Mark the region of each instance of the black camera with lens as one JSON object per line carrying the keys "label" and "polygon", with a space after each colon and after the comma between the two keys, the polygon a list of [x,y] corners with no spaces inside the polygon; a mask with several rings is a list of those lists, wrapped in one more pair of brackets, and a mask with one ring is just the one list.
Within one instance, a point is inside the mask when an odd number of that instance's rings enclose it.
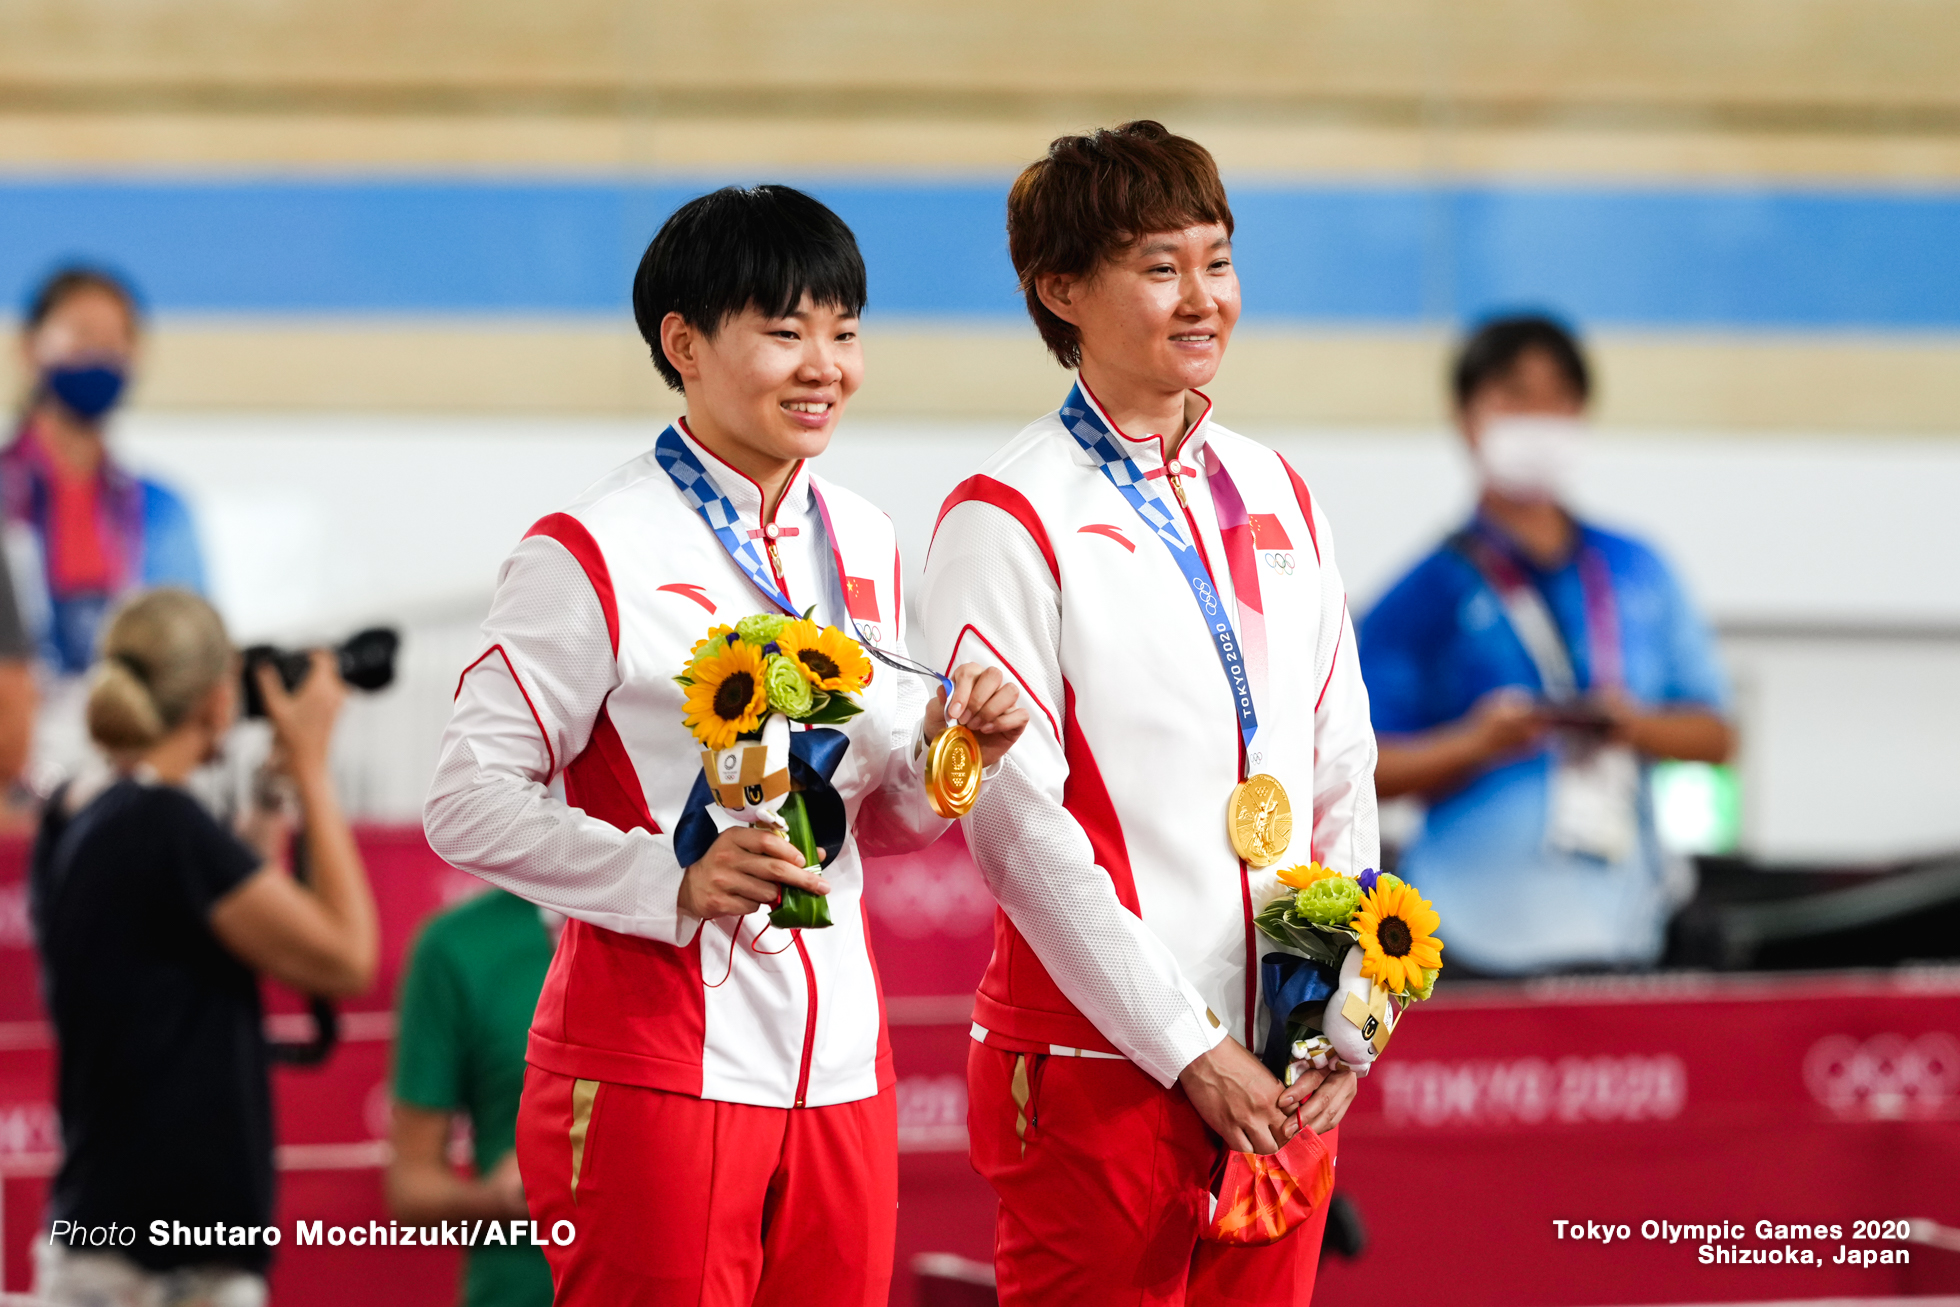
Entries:
{"label": "black camera with lens", "polygon": [[[378,627],[360,631],[332,650],[342,680],[353,688],[372,692],[386,687],[393,682],[400,637],[394,628]],[[249,718],[262,718],[267,714],[256,676],[257,668],[267,664],[275,669],[286,692],[296,692],[311,671],[311,650],[286,650],[270,645],[256,645],[243,651],[243,714]]]}
{"label": "black camera with lens", "polygon": [[[332,650],[341,679],[350,686],[371,693],[392,684],[400,638],[394,628],[363,629]],[[311,650],[286,650],[270,645],[256,645],[242,653],[243,711],[248,718],[264,718],[267,714],[257,678],[257,668],[269,665],[275,669],[286,692],[295,693],[309,676],[313,661]],[[316,1028],[311,1038],[301,1042],[271,1041],[268,1053],[274,1062],[285,1065],[318,1066],[329,1057],[339,1042],[340,1030],[337,1008],[331,1000],[315,997],[307,1003]],[[304,883],[307,879],[304,837],[294,838],[293,865],[295,876]]]}

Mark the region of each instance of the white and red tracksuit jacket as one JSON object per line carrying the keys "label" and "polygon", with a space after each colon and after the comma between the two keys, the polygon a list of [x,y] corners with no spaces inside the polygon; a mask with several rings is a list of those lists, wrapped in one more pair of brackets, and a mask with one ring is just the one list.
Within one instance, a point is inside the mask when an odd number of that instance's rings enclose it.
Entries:
{"label": "white and red tracksuit jacket", "polygon": [[[1254,534],[1271,674],[1256,702],[1265,766],[1288,790],[1296,817],[1291,847],[1280,863],[1262,872],[1240,863],[1226,835],[1227,798],[1243,774],[1238,716],[1215,646],[1174,559],[1053,412],[1027,428],[946,499],[927,562],[921,618],[934,659],[996,663],[1020,683],[1034,721],[967,817],[969,845],[999,903],[994,954],[975,1002],[975,1037],[1005,1049],[1126,1057],[1164,1085],[1229,1033],[1257,1050],[1267,1017],[1257,997],[1255,909],[1277,894],[1276,870],[1310,859],[1350,874],[1376,865],[1379,847],[1373,772],[1377,752],[1329,528],[1300,478],[1278,454],[1219,426],[1193,401],[1194,420],[1177,462],[1201,465],[1208,444],[1233,476]],[[1212,582],[1239,624],[1218,521],[1204,475],[1179,478]],[[1102,417],[1173,511],[1162,440],[1127,436]]]}
{"label": "white and red tracksuit jacket", "polygon": [[[769,1107],[817,1106],[865,1099],[896,1083],[862,905],[862,855],[909,851],[933,841],[951,825],[933,814],[923,795],[919,732],[929,682],[875,664],[861,714],[844,725],[851,744],[833,779],[851,822],[841,854],[825,867],[832,927],[787,933],[768,927],[767,912],[702,922],[678,911],[680,877],[671,836],[700,767],[700,748],[683,724],[683,690],[672,680],[711,625],[773,611],[649,453],[618,468],[563,512],[541,520],[505,561],[484,631],[485,649],[462,676],[424,816],[429,842],[450,863],[570,917],[549,971],[529,1038],[528,1061],[555,1073]],[[899,559],[889,519],[868,502],[799,468],[768,524],[759,487],[688,438],[754,540],[776,526],[771,565],[790,600],[863,639],[902,653]],[[837,536],[829,538],[818,495]],[[563,800],[547,787],[562,778]]]}

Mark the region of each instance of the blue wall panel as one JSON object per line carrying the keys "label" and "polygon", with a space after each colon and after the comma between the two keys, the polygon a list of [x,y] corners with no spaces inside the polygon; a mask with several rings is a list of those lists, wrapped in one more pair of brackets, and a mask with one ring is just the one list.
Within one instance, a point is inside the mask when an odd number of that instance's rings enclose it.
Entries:
{"label": "blue wall panel", "polygon": [[[1233,191],[1248,316],[1254,319],[1390,325],[1470,317],[1502,306],[1550,306],[1587,323],[1661,328],[1911,330],[1960,328],[1960,193],[1742,188],[1298,184],[1244,184]],[[637,254],[664,214],[708,184],[615,180],[90,180],[0,179],[0,291],[19,296],[55,261],[82,257],[126,268],[159,310],[280,314],[624,314]],[[874,313],[1011,321],[1021,312],[1002,232],[1004,181],[885,180],[811,183],[858,231],[870,269]]]}

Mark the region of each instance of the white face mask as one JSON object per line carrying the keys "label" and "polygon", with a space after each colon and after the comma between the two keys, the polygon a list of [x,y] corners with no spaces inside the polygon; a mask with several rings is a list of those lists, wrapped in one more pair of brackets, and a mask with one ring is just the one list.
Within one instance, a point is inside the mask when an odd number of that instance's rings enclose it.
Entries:
{"label": "white face mask", "polygon": [[1574,417],[1532,415],[1505,415],[1491,418],[1482,426],[1474,458],[1486,486],[1511,499],[1547,501],[1561,499],[1569,489],[1581,456],[1587,429],[1584,422]]}

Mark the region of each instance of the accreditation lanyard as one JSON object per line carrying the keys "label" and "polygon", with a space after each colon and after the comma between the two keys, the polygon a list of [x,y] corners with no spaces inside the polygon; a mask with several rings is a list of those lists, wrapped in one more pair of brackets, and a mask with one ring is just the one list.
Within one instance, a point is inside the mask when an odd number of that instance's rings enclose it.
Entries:
{"label": "accreditation lanyard", "polygon": [[[1256,710],[1254,670],[1265,680],[1264,621],[1249,521],[1234,481],[1209,444],[1205,450],[1206,475],[1220,523],[1241,623],[1236,631],[1213,585],[1195,540],[1187,540],[1178,512],[1165,504],[1149,485],[1155,474],[1145,474],[1122,448],[1116,436],[1078,382],[1059,411],[1064,425],[1082,448],[1097,460],[1101,471],[1173,557],[1206,624],[1234,700],[1249,770],[1258,771],[1264,760],[1257,744],[1260,725]],[[1258,645],[1249,651],[1241,633]]]}
{"label": "accreditation lanyard", "polygon": [[[1556,702],[1572,700],[1578,696],[1577,670],[1566,641],[1541,592],[1526,576],[1507,550],[1481,523],[1462,532],[1460,547],[1495,592],[1516,635],[1537,668],[1546,697]],[[1597,549],[1581,542],[1576,560],[1581,589],[1590,667],[1589,683],[1595,687],[1620,684],[1623,676],[1621,639],[1609,565]]]}
{"label": "accreditation lanyard", "polygon": [[[753,544],[753,534],[743,530],[739,512],[676,428],[670,424],[655,443],[655,461],[666,471],[681,496],[705,522],[730,558],[765,598],[791,618],[803,616],[780,587]],[[950,696],[953,688],[951,679],[911,661],[883,651],[862,635],[843,595],[844,569],[836,532],[822,494],[813,483],[811,490],[827,535],[833,572],[830,580],[837,611],[844,615],[860,645],[870,656],[899,670],[928,676],[940,682]]]}

